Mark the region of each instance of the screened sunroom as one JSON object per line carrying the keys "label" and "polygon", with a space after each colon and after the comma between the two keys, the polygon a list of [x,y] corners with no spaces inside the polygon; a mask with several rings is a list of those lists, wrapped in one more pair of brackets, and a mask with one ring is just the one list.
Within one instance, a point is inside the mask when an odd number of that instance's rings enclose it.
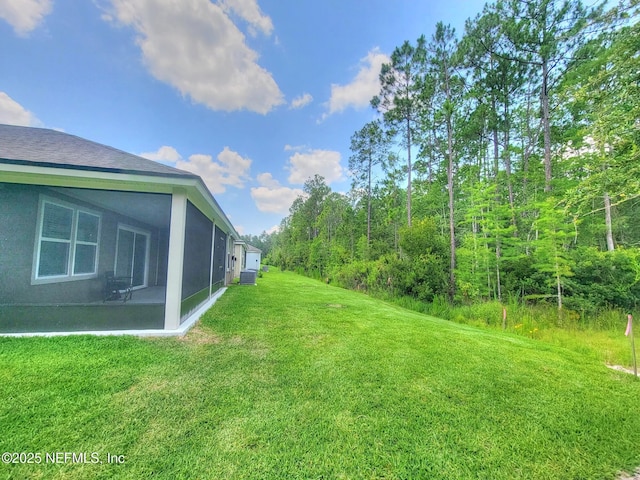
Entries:
{"label": "screened sunroom", "polygon": [[179,332],[212,301],[225,285],[231,268],[229,251],[238,235],[198,176],[63,133],[49,130],[0,125],[0,333],[93,332],[133,331],[156,332]]}

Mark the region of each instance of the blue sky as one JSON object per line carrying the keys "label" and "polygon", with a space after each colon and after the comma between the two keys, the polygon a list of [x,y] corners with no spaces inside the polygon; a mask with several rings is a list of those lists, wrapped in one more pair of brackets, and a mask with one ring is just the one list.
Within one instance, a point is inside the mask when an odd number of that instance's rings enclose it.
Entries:
{"label": "blue sky", "polygon": [[375,116],[368,102],[379,90],[377,80],[380,66],[405,39],[414,43],[420,34],[430,37],[438,20],[453,25],[460,34],[466,19],[480,13],[484,0],[219,0],[0,0],[0,122],[57,129],[200,174],[239,232],[258,234],[278,225],[307,178],[320,173],[335,191],[348,192],[350,184],[347,169],[351,135]]}

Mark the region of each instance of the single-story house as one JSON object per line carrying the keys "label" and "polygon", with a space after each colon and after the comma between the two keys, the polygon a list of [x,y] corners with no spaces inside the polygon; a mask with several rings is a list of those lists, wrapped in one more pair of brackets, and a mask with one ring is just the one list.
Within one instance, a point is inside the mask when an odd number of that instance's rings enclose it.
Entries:
{"label": "single-story house", "polygon": [[259,249],[250,245],[246,245],[246,257],[245,268],[249,270],[256,270],[256,271],[260,270],[261,260],[261,255],[262,251]]}
{"label": "single-story house", "polygon": [[47,129],[0,125],[0,334],[89,331],[94,332],[133,331],[161,333],[181,333],[221,294],[233,275],[232,260],[234,241],[240,239],[238,234],[199,176],[69,134]]}
{"label": "single-story house", "polygon": [[233,258],[234,262],[234,279],[239,279],[241,271],[245,270],[246,260],[246,249],[247,245],[245,241],[239,240],[234,241],[234,254]]}

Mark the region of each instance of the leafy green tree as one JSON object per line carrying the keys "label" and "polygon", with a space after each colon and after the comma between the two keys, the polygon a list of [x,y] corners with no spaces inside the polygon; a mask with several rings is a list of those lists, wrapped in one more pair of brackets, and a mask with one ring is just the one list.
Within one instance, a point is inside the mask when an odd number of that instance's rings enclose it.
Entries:
{"label": "leafy green tree", "polygon": [[446,258],[448,254],[447,247],[447,242],[444,236],[440,232],[436,221],[431,218],[425,218],[415,222],[411,227],[407,226],[401,228],[400,233],[400,243],[403,253],[410,257],[414,258],[426,253],[436,255],[442,258]]}
{"label": "leafy green tree", "polygon": [[[450,28],[438,23],[429,44],[422,36],[415,46],[405,42],[381,72],[381,94],[372,101],[385,120],[367,124],[352,137],[351,169],[356,173],[352,190],[348,196],[333,193],[320,176],[309,180],[273,239],[272,256],[281,266],[361,290],[380,291],[397,296],[408,295],[429,303],[448,293],[450,301],[482,301],[509,298],[557,300],[558,311],[596,312],[602,308],[631,308],[640,294],[640,200],[639,55],[638,0],[628,0],[599,24],[579,1],[543,0],[498,0],[468,23],[461,43]],[[394,154],[387,152],[371,157],[383,124],[406,149],[407,165],[404,169]],[[610,28],[604,34],[589,38],[587,27]],[[617,24],[623,10],[627,16],[623,26]],[[372,171],[384,173],[377,182]],[[366,131],[376,123],[376,134]]]}
{"label": "leafy green tree", "polygon": [[319,235],[319,229],[318,220],[323,209],[323,203],[326,197],[330,194],[331,190],[326,184],[324,179],[321,175],[315,174],[313,178],[309,178],[304,184],[303,191],[306,195],[301,210],[307,226],[308,238],[311,241]]}
{"label": "leafy green tree", "polygon": [[477,113],[483,120],[491,136],[493,159],[493,168],[492,175],[497,178],[500,167],[499,162],[503,163],[510,210],[515,211],[515,196],[512,178],[513,172],[511,133],[514,122],[513,107],[520,101],[520,97],[526,78],[527,66],[511,60],[516,54],[505,49],[511,46],[502,39],[502,25],[505,20],[499,14],[500,7],[493,5],[486,5],[482,13],[473,20],[468,20],[465,25],[465,34],[461,42],[461,52],[470,71],[473,83],[470,93],[477,102]]}
{"label": "leafy green tree", "polygon": [[535,221],[536,238],[533,244],[535,249],[534,258],[534,265],[539,272],[549,275],[547,284],[555,288],[558,310],[561,311],[563,307],[563,289],[566,279],[573,275],[569,253],[569,248],[571,241],[571,236],[575,231],[575,226],[569,222],[563,211],[558,208],[557,199],[550,197],[538,204],[539,218]]}
{"label": "leafy green tree", "polygon": [[[566,72],[568,63],[576,60],[576,53],[584,42],[587,34],[587,27],[600,15],[601,7],[588,9],[578,0],[541,0],[537,1],[525,0],[505,0],[496,3],[496,12],[504,19],[502,23],[502,37],[509,45],[502,51],[493,51],[496,55],[530,67],[530,74],[537,82],[537,90],[539,94],[540,117],[543,134],[543,141],[545,184],[544,188],[548,193],[551,189],[552,173],[552,94],[559,81]],[[515,52],[515,57],[510,53],[504,52]]]}
{"label": "leafy green tree", "polygon": [[457,99],[461,97],[463,84],[463,80],[458,71],[460,67],[460,58],[454,29],[440,22],[436,26],[436,31],[428,47],[429,54],[428,61],[430,67],[429,73],[435,81],[435,98],[434,106],[443,134],[442,143],[444,156],[447,160],[447,180],[450,246],[449,297],[452,302],[455,295],[456,244],[455,231],[455,192],[454,169],[457,162],[458,148],[455,142],[455,126]]}
{"label": "leafy green tree", "polygon": [[[607,249],[611,252],[615,247],[612,214],[613,208],[640,196],[640,136],[636,123],[640,117],[640,87],[638,83],[638,72],[640,68],[640,59],[637,54],[640,49],[640,23],[635,23],[602,35],[582,48],[582,55],[591,59],[575,66],[571,75],[563,85],[565,98],[570,101],[571,120],[581,125],[580,134],[581,140],[570,153],[574,160],[579,160],[579,168],[590,173],[568,194],[568,203],[582,216],[604,212]],[[639,11],[638,5],[635,1],[635,16]],[[593,208],[597,198],[599,206]]]}
{"label": "leafy green tree", "polygon": [[371,216],[372,194],[372,185],[373,167],[380,165],[388,158],[388,148],[389,142],[387,134],[383,131],[380,122],[376,120],[368,123],[351,137],[351,150],[352,154],[349,159],[349,169],[352,173],[352,189],[364,188],[367,201],[367,240],[368,246],[371,242]]}
{"label": "leafy green tree", "polygon": [[401,180],[402,172],[397,168],[397,162],[394,156],[391,154],[385,164],[386,176],[374,190],[376,202],[379,206],[377,210],[379,226],[374,242],[378,239],[388,244],[387,249],[379,249],[376,256],[381,256],[389,251],[397,252],[399,248],[399,231],[403,209],[403,205],[406,205],[406,192],[397,185]]}
{"label": "leafy green tree", "polygon": [[241,235],[241,239],[247,243],[261,250],[263,257],[267,257],[270,253],[273,247],[273,243],[276,236],[275,231],[270,234],[264,231],[259,235],[255,235],[251,234],[245,235]]}
{"label": "leafy green tree", "polygon": [[640,255],[638,249],[631,249],[619,248],[614,251],[602,251],[595,247],[582,247],[575,250],[572,254],[573,271],[574,276],[565,281],[565,290],[567,295],[566,302],[572,309],[592,314],[603,308],[616,308],[628,310],[636,308],[640,297]]}
{"label": "leafy green tree", "polygon": [[433,219],[427,218],[414,222],[412,226],[402,227],[400,231],[400,239],[403,255],[392,262],[391,277],[394,287],[404,294],[416,297],[422,300],[432,301],[434,296],[446,293],[448,289],[446,270],[448,252],[446,238],[440,234],[437,224]]}
{"label": "leafy green tree", "polygon": [[380,74],[381,92],[371,100],[371,105],[378,111],[383,114],[384,121],[390,126],[400,131],[407,154],[407,224],[411,226],[412,169],[412,146],[416,143],[415,134],[418,127],[419,115],[423,90],[426,53],[425,47],[426,43],[425,36],[419,37],[415,46],[406,41],[394,50],[391,56],[391,63],[383,64]]}

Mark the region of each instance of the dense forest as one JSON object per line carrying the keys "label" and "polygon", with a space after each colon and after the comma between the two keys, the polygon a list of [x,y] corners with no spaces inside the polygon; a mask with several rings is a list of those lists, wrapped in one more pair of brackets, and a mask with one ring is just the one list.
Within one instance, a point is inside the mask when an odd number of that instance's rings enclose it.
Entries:
{"label": "dense forest", "polygon": [[464,304],[489,301],[543,303],[582,317],[606,308],[633,309],[640,298],[640,51],[639,0],[626,0],[616,7],[587,6],[579,1],[543,0],[497,0],[467,22],[462,36],[440,22],[432,35],[398,45],[380,72],[381,92],[370,101],[375,119],[351,135],[350,173],[353,187],[347,195],[333,192],[319,175],[305,182],[304,195],[294,202],[278,233],[267,237],[270,263],[349,288],[414,299]]}

